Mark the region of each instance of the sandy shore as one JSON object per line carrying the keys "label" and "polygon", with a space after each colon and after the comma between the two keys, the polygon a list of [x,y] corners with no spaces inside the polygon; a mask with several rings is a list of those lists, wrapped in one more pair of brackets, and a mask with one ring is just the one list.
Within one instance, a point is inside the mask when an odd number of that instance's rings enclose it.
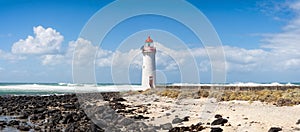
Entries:
{"label": "sandy shore", "polygon": [[[145,114],[144,116],[154,117],[154,120],[145,122],[148,124],[152,124],[157,125],[164,124],[169,122],[171,123],[177,117],[181,119],[185,117],[190,116],[189,121],[184,121],[180,123],[172,124],[173,127],[189,126],[200,122],[204,124],[205,127],[220,127],[226,132],[236,131],[241,132],[268,131],[272,127],[277,127],[282,128],[282,131],[289,132],[300,131],[300,125],[296,124],[300,117],[300,105],[292,106],[286,106],[278,107],[274,105],[270,104],[263,103],[258,101],[251,102],[247,101],[227,101],[217,102],[213,99],[204,98],[200,99],[174,99],[166,97],[162,97],[155,95],[132,95],[130,96],[124,97],[129,103],[131,105],[146,105],[150,103],[152,105],[148,107],[147,106],[149,114]],[[215,126],[207,125],[217,119],[213,117],[217,114],[220,114],[224,118],[228,120],[228,123],[225,123],[224,126],[218,125]],[[202,131],[212,131],[209,129],[205,129]]]}

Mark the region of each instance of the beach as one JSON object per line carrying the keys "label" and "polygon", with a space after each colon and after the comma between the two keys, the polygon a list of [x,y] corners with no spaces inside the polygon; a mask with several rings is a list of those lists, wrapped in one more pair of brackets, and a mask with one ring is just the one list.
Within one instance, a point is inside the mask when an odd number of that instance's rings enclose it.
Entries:
{"label": "beach", "polygon": [[[277,131],[290,132],[300,131],[300,106],[296,100],[282,103],[281,97],[272,101],[269,99],[279,92],[262,91],[261,93],[271,94],[264,100],[247,100],[239,99],[240,96],[226,100],[228,92],[222,92],[220,97],[216,96],[208,96],[206,92],[197,90],[161,89],[153,89],[144,91],[85,93],[50,95],[41,96],[39,95],[22,95],[0,96],[1,109],[0,124],[1,131],[150,131],[168,131],[172,132],[189,131],[201,131],[208,132],[212,131],[217,132],[222,131],[227,132],[266,131],[273,132]],[[297,92],[297,90],[291,90],[289,91],[281,91],[281,96],[287,96],[284,94]],[[246,93],[242,93],[241,97],[252,94]],[[294,98],[299,98],[298,95],[293,94]]]}

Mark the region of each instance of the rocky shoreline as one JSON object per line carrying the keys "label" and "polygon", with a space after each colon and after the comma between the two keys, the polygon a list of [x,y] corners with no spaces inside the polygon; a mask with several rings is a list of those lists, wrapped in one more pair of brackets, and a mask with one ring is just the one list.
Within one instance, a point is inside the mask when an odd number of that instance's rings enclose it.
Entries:
{"label": "rocky shoreline", "polygon": [[[199,123],[188,127],[173,127],[171,125],[190,120],[186,116],[184,119],[176,118],[171,123],[167,123],[159,125],[151,125],[144,123],[148,120],[153,120],[143,114],[149,113],[146,108],[152,104],[142,105],[130,105],[121,102],[127,102],[124,98],[120,97],[118,93],[105,93],[97,94],[77,94],[60,95],[38,96],[0,96],[0,131],[64,131],[68,132],[75,131],[82,131],[101,132],[106,130],[113,131],[168,131],[172,132],[187,131],[200,131],[207,128],[203,126],[203,123]],[[212,128],[212,131],[221,131],[221,128]]]}
{"label": "rocky shoreline", "polygon": [[82,131],[92,131],[97,130],[101,131],[102,129],[96,126],[86,115],[82,109],[80,109],[80,105],[77,98],[75,94],[70,95],[61,95],[39,96],[4,96],[0,97],[0,112],[2,119],[0,122],[0,128],[7,131],[11,130],[30,131],[75,131],[73,130]]}
{"label": "rocky shoreline", "polygon": [[[212,111],[206,110],[202,113],[214,114],[214,118],[207,120],[200,120],[203,115],[201,115],[200,108],[211,103],[201,104],[201,99],[185,99],[181,100],[158,96],[154,94],[152,95],[110,92],[112,93],[90,93],[74,94],[60,95],[38,96],[0,96],[0,131],[58,131],[74,132],[85,131],[93,132],[114,131],[139,131],[143,132],[164,131],[174,132],[193,131],[204,131],[217,132],[237,130],[241,124],[234,126],[235,122],[231,119],[231,115],[221,114],[216,114]],[[268,128],[269,132],[274,132],[282,130],[282,127],[270,127]],[[299,128],[295,128],[292,130],[296,130]]]}

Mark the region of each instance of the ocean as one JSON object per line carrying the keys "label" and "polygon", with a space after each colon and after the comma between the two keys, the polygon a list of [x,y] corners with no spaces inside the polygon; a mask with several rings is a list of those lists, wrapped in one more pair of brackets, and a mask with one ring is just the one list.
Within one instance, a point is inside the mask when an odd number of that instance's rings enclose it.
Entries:
{"label": "ocean", "polygon": [[99,84],[95,85],[87,84],[81,84],[61,83],[0,83],[0,95],[41,95],[62,94],[72,93],[85,92],[111,92],[128,91],[133,90],[131,91],[141,90],[145,90],[138,84],[129,85],[119,84],[117,85],[105,83],[106,84]]}
{"label": "ocean", "polygon": [[[0,95],[41,95],[62,94],[72,93],[85,92],[110,92],[129,91],[146,90],[139,84],[130,84],[132,85],[121,84],[115,85],[111,83],[100,83],[96,85],[84,84],[60,83],[0,83]],[[202,84],[193,84],[181,83],[167,84],[167,85],[200,86],[221,85],[228,86],[296,86],[294,85],[300,86],[300,83],[280,83],[276,82],[268,83],[251,83],[253,82],[244,83],[238,82],[238,83],[216,84],[208,84],[210,83]]]}

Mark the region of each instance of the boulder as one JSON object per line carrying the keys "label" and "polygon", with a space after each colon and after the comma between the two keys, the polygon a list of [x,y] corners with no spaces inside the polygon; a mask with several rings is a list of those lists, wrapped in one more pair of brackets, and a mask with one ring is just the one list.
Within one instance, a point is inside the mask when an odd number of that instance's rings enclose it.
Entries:
{"label": "boulder", "polygon": [[66,109],[76,109],[76,106],[73,104],[65,104],[62,106]]}
{"label": "boulder", "polygon": [[282,129],[278,127],[272,127],[267,131],[270,132],[277,132],[282,131]]}
{"label": "boulder", "polygon": [[179,118],[176,118],[172,120],[172,124],[175,124],[183,122],[183,120]]}
{"label": "boulder", "polygon": [[190,116],[187,116],[183,118],[183,121],[189,121]]}
{"label": "boulder", "polygon": [[229,121],[227,119],[219,118],[215,120],[210,124],[213,125],[222,125],[222,126]]}
{"label": "boulder", "polygon": [[223,132],[223,129],[222,129],[218,127],[212,127],[210,132]]}
{"label": "boulder", "polygon": [[32,128],[30,126],[26,125],[22,125],[18,126],[18,129],[22,131],[28,131]]}
{"label": "boulder", "polygon": [[217,114],[216,113],[215,118],[221,118],[223,117],[219,114]]}
{"label": "boulder", "polygon": [[300,118],[296,123],[297,125],[300,124]]}

